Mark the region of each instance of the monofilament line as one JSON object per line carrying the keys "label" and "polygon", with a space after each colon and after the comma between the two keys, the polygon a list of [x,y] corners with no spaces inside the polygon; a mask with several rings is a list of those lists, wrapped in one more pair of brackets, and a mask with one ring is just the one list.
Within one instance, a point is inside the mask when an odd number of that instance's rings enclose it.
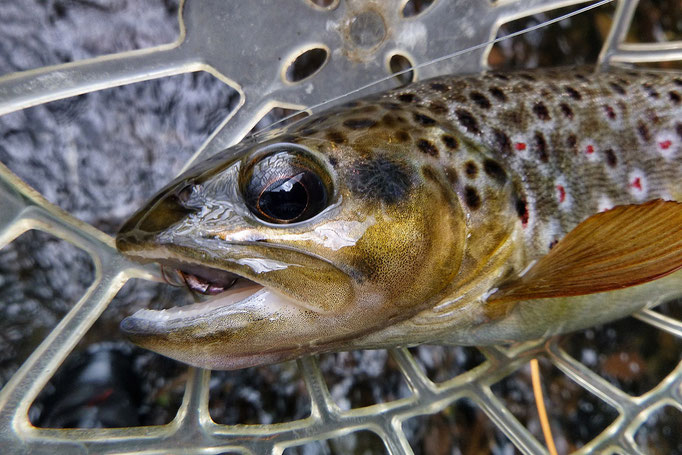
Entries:
{"label": "monofilament line", "polygon": [[338,96],[329,99],[301,110],[295,112],[255,132],[254,136],[268,130],[274,126],[287,121],[304,112],[308,111],[312,111],[350,96],[409,72],[442,62],[497,43],[509,39],[552,25],[561,21],[586,12],[612,2],[614,0],[600,0],[600,1],[533,26],[528,27],[519,31],[478,44],[431,60],[405,69],[391,74]]}

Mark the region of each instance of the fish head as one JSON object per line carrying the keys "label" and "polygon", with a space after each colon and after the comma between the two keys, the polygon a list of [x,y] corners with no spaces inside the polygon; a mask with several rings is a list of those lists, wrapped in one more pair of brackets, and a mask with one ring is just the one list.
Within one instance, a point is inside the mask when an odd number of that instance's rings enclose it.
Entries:
{"label": "fish head", "polygon": [[[306,123],[257,143],[248,141],[215,155],[179,176],[126,222],[117,236],[117,247],[125,254],[138,260],[160,262],[166,271],[175,269],[192,290],[215,296],[205,302],[158,311],[142,310],[122,322],[122,330],[137,344],[192,365],[216,369],[232,369],[293,358],[304,354],[341,349],[347,340],[406,319],[439,300],[458,273],[464,250],[466,217],[460,202],[442,173],[418,158],[412,149],[393,139],[394,129],[366,129],[346,131],[342,141],[329,127],[319,129]],[[338,113],[330,122],[343,123],[344,116]]]}

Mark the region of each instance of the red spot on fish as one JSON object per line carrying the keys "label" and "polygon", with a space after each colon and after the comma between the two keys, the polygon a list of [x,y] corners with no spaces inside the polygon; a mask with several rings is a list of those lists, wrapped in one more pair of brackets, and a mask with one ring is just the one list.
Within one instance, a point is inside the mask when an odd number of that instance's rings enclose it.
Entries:
{"label": "red spot on fish", "polygon": [[559,202],[562,203],[564,202],[566,197],[566,193],[565,188],[561,185],[557,185],[556,187],[559,193]]}
{"label": "red spot on fish", "polygon": [[594,153],[594,149],[593,145],[587,145],[586,149],[586,153],[588,154],[592,154]]}
{"label": "red spot on fish", "polygon": [[659,142],[659,146],[663,149],[665,150],[669,148],[672,144],[672,141],[670,140],[667,140]]}
{"label": "red spot on fish", "polygon": [[526,149],[526,144],[522,142],[517,142],[515,145],[515,149],[519,151],[522,151]]}
{"label": "red spot on fish", "polygon": [[642,190],[642,188],[641,179],[638,177],[636,177],[631,184],[632,187],[638,190]]}

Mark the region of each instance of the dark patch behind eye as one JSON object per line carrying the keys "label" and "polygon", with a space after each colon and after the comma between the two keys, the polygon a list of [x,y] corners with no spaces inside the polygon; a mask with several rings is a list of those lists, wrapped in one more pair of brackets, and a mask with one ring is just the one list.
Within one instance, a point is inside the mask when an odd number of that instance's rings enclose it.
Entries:
{"label": "dark patch behind eye", "polygon": [[376,199],[381,202],[388,204],[395,204],[406,198],[413,184],[409,171],[404,164],[396,162],[384,156],[379,156],[375,158],[357,161],[351,168],[348,174],[348,182],[350,190],[361,198]]}

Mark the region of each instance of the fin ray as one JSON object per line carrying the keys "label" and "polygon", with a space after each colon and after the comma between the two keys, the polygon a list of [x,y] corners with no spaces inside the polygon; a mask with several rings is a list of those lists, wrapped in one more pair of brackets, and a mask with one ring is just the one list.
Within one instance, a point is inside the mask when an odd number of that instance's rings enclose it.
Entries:
{"label": "fin ray", "polygon": [[585,295],[633,286],[661,278],[682,268],[682,203],[671,201],[655,200],[644,204],[619,206],[607,211],[591,216],[566,235],[550,252],[536,263],[521,277],[504,285],[487,299],[489,304],[533,299]]}

